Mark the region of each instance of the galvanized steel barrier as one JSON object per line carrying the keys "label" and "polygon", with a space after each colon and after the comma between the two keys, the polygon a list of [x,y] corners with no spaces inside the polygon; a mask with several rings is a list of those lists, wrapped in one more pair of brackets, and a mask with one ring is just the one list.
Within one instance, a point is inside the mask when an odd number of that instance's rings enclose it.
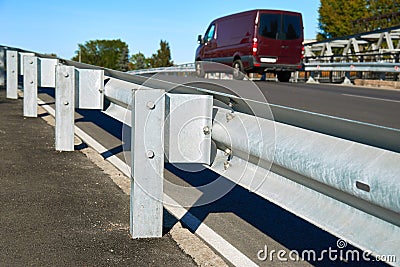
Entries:
{"label": "galvanized steel barrier", "polygon": [[149,74],[153,74],[161,72],[167,73],[166,72],[178,73],[176,72],[193,72],[195,71],[195,67],[194,63],[188,63],[186,64],[181,64],[177,66],[166,67],[154,68],[143,69],[135,70],[128,71],[128,73],[136,75]]}
{"label": "galvanized steel barrier", "polygon": [[[132,127],[131,142],[131,219],[130,230],[133,238],[158,237],[162,235],[163,183],[164,158],[171,163],[199,163],[300,217],[374,255],[394,255],[400,260],[400,161],[399,130],[363,124],[267,104],[262,102],[204,88],[177,84],[168,79],[163,80],[158,77],[149,81],[142,77],[61,59],[47,58],[41,55],[0,48],[0,66],[6,66],[7,98],[17,98],[18,74],[23,75],[24,104],[24,116],[37,117],[37,87],[50,87],[56,90],[56,149],[62,151],[74,151],[74,109],[98,109]],[[346,123],[355,127],[357,135],[339,129]],[[279,113],[284,120],[274,121],[266,109]],[[0,72],[0,85],[4,84],[4,68]],[[235,86],[236,81],[224,81],[224,86]],[[381,133],[388,137],[381,141],[375,136]],[[304,126],[296,124],[300,118],[304,118]],[[375,134],[368,137],[368,128]],[[105,99],[110,103],[105,108]]]}
{"label": "galvanized steel barrier", "polygon": [[349,83],[349,72],[353,72],[364,73],[368,72],[381,74],[380,80],[385,73],[392,73],[396,81],[400,72],[400,25],[394,27],[386,28],[373,31],[316,42],[306,43],[304,46],[305,51],[304,60],[304,70],[312,73],[309,82],[315,82],[314,73],[324,71],[333,72],[342,72],[342,77],[345,77],[345,81]]}

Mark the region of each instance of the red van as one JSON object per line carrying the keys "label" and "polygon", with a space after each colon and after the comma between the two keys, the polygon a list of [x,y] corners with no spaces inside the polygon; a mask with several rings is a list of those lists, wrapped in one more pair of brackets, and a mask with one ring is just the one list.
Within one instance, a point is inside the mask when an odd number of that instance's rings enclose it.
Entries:
{"label": "red van", "polygon": [[[303,43],[303,31],[302,14],[295,12],[276,10],[252,10],[231,15],[216,19],[211,23],[203,38],[200,34],[197,39],[200,44],[197,49],[195,58],[197,70],[199,74],[201,66],[200,61],[211,61],[226,64],[244,73],[258,73],[262,74],[266,72],[276,73],[279,81],[285,82],[289,81],[292,72],[302,68],[301,63]],[[239,78],[236,73],[240,72],[234,72],[234,78]]]}

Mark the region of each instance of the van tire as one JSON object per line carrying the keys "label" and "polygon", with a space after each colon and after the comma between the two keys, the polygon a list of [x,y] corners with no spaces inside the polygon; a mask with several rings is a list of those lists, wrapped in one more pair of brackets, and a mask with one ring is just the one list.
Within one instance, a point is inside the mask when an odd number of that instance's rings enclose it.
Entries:
{"label": "van tire", "polygon": [[291,72],[289,71],[282,71],[277,73],[277,77],[279,82],[289,82],[289,81],[291,77]]}
{"label": "van tire", "polygon": [[244,70],[242,62],[238,59],[239,60],[235,60],[232,65],[233,69],[233,79],[237,80],[241,80],[244,79],[245,75],[243,72]]}
{"label": "van tire", "polygon": [[205,77],[205,73],[203,65],[203,62],[199,61],[197,61],[196,60],[195,65],[196,76],[200,78],[204,78]]}

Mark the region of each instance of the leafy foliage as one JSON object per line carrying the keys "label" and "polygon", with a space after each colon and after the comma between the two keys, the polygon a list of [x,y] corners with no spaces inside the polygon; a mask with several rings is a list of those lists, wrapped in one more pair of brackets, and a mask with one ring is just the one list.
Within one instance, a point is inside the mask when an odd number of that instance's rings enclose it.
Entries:
{"label": "leafy foliage", "polygon": [[119,39],[115,40],[91,40],[84,43],[86,44],[78,44],[79,49],[75,51],[76,55],[71,59],[77,61],[81,60],[81,62],[103,67],[117,70],[124,71],[128,70],[129,57],[128,54],[129,52],[127,44]]}
{"label": "leafy foliage", "polygon": [[149,59],[147,59],[143,53],[139,52],[139,53],[132,55],[130,59],[130,69],[134,70],[141,69],[145,69],[150,67],[150,64]]}
{"label": "leafy foliage", "polygon": [[353,24],[355,20],[386,14],[392,12],[396,12],[400,11],[400,5],[397,0],[321,0],[321,4],[319,10],[319,32],[316,39],[321,40],[329,38],[334,38],[342,36],[350,35],[355,33],[353,29],[355,28]]}
{"label": "leafy foliage", "polygon": [[127,44],[119,39],[115,40],[91,40],[84,43],[86,44],[78,44],[79,49],[75,51],[75,55],[72,60],[103,67],[123,71],[127,71],[129,70],[173,66],[173,62],[171,59],[171,54],[169,45],[167,41],[160,40],[160,48],[150,58],[146,58],[144,54],[140,52],[129,57],[129,50]]}
{"label": "leafy foliage", "polygon": [[397,12],[400,11],[400,3],[396,0],[367,0],[367,7],[369,11],[369,16],[374,16],[381,15],[393,12]]}
{"label": "leafy foliage", "polygon": [[129,69],[129,53],[128,46],[127,46],[123,48],[122,49],[118,63],[118,70],[123,71],[128,71]]}
{"label": "leafy foliage", "polygon": [[317,39],[320,40],[330,38],[334,38],[342,36],[349,35],[352,33],[352,22],[357,19],[363,18],[368,16],[367,5],[366,0],[321,0],[321,5],[319,9],[319,27],[320,31],[317,36]]}
{"label": "leafy foliage", "polygon": [[160,47],[155,54],[154,53],[150,59],[149,59],[151,67],[155,68],[160,67],[166,67],[173,66],[173,61],[171,61],[171,54],[169,45],[167,41],[160,40]]}

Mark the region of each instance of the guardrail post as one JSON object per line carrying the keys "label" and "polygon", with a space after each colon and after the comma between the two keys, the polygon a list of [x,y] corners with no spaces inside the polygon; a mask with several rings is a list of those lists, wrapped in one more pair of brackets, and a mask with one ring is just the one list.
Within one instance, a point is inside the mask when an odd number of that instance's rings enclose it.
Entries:
{"label": "guardrail post", "polygon": [[19,71],[18,73],[22,76],[24,73],[24,60],[25,56],[35,56],[35,54],[30,52],[19,52],[18,55],[18,63]]}
{"label": "guardrail post", "polygon": [[6,65],[5,56],[5,51],[6,51],[4,47],[0,47],[0,86],[5,86],[5,63]]}
{"label": "guardrail post", "polygon": [[37,76],[38,71],[37,67],[38,67],[37,61],[38,63],[37,57],[33,56],[24,56],[23,61],[24,67],[23,80],[24,96],[23,100],[24,104],[24,113],[23,111],[25,117],[37,117],[37,93],[38,95],[37,86],[38,81]]}
{"label": "guardrail post", "polygon": [[[399,62],[400,57],[399,53],[396,53],[395,56],[395,63],[399,63],[400,61]],[[399,77],[399,74],[398,73],[394,73],[394,81],[398,81]],[[400,42],[397,47],[398,48],[400,49]]]}
{"label": "guardrail post", "polygon": [[56,150],[61,151],[74,151],[74,121],[75,99],[75,68],[71,66],[61,66],[56,66],[56,112],[55,121],[56,119],[55,136],[55,146]]}
{"label": "guardrail post", "polygon": [[308,78],[307,83],[320,83],[316,80],[315,79],[315,72],[313,71],[310,72],[310,77]]}
{"label": "guardrail post", "polygon": [[346,71],[345,74],[344,79],[342,83],[342,84],[347,85],[351,85],[352,83],[350,78],[351,78],[350,72]]}
{"label": "guardrail post", "polygon": [[7,51],[6,55],[7,73],[7,87],[6,97],[10,99],[17,99],[18,97],[17,91],[18,89],[18,52],[16,51]]}
{"label": "guardrail post", "polygon": [[130,201],[130,231],[133,238],[141,238],[162,237],[163,205],[163,175],[164,163],[163,140],[164,135],[163,124],[165,113],[165,91],[156,89],[137,90],[133,92],[132,117],[132,137],[131,148],[132,158],[131,165],[132,175]]}
{"label": "guardrail post", "polygon": [[[332,83],[333,81],[333,71],[329,71],[329,83]],[[332,63],[334,62],[334,58],[335,57],[331,56],[329,62]]]}
{"label": "guardrail post", "polygon": [[[361,71],[357,72],[356,77],[357,75],[357,79],[363,79],[363,73],[364,72]],[[364,57],[362,54],[359,58],[359,62],[362,63],[364,62]]]}

